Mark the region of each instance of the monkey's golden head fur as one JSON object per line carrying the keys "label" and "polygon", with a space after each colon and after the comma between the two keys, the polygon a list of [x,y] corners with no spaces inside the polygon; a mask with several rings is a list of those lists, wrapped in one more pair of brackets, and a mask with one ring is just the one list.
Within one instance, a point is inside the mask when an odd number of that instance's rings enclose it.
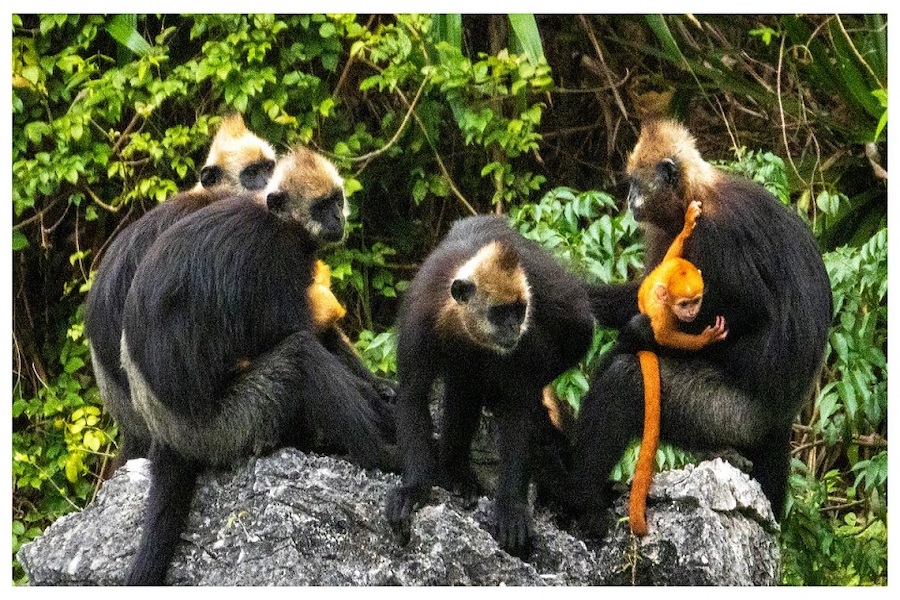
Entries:
{"label": "monkey's golden head fur", "polygon": [[480,249],[456,271],[451,283],[449,296],[438,318],[438,329],[457,334],[461,332],[472,343],[497,353],[504,354],[513,350],[521,337],[527,330],[531,298],[531,292],[526,274],[515,249],[501,242],[491,242]]}
{"label": "monkey's golden head fur", "polygon": [[266,189],[266,199],[270,211],[282,218],[296,222],[303,226],[314,239],[323,243],[333,243],[342,239],[349,208],[343,193],[343,181],[336,168],[328,159],[304,146],[297,145],[277,162],[273,175]]}
{"label": "monkey's golden head fur", "polygon": [[197,184],[196,189],[205,189],[211,191],[224,191],[232,193],[252,193],[261,201],[265,199],[262,192],[275,164],[276,153],[270,144],[256,135],[247,128],[241,115],[234,113],[224,117],[220,123],[211,145],[209,153],[201,173],[201,182]]}
{"label": "monkey's golden head fur", "polygon": [[639,221],[647,221],[667,230],[677,231],[682,225],[686,208],[693,199],[703,202],[704,210],[715,210],[713,188],[719,180],[719,171],[703,159],[697,148],[695,139],[683,125],[673,120],[657,119],[644,122],[638,141],[627,159],[626,172],[631,184],[628,201],[630,207]]}

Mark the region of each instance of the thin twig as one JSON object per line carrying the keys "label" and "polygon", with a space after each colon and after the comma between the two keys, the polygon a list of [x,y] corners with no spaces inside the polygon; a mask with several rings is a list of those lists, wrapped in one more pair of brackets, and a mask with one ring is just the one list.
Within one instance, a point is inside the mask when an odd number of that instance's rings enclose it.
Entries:
{"label": "thin twig", "polygon": [[868,71],[875,80],[879,87],[883,88],[885,87],[880,79],[861,55],[855,45],[849,34],[842,23],[840,16],[836,14],[834,17],[836,20],[842,33],[857,59]]}
{"label": "thin twig", "polygon": [[396,143],[413,113],[415,108],[428,81],[425,77],[421,84],[400,125],[394,135],[385,145],[380,148],[361,156],[350,158],[350,162],[366,162],[382,154]]}
{"label": "thin twig", "polygon": [[625,118],[628,119],[628,113],[620,96],[613,80],[612,74],[606,63],[601,49],[592,29],[582,13],[579,19],[588,36],[595,51],[604,69],[604,73],[610,86],[617,105]]}
{"label": "thin twig", "polygon": [[792,158],[787,138],[785,115],[781,94],[781,79],[785,40],[782,36],[779,51],[776,75],[776,97],[778,102],[779,116],[781,123],[781,128],[782,138],[787,158],[795,174],[805,187],[811,186],[800,173]]}
{"label": "thin twig", "polygon": [[122,205],[116,206],[110,205],[103,202],[91,188],[84,182],[83,187],[84,191],[89,195],[94,202],[106,210],[110,212],[117,213],[120,209]]}

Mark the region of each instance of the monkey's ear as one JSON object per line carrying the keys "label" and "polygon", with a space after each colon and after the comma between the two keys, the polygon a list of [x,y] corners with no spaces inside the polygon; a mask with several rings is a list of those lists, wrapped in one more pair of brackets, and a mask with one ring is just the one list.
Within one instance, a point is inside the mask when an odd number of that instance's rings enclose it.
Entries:
{"label": "monkey's ear", "polygon": [[477,289],[475,283],[470,280],[462,279],[455,279],[451,285],[451,295],[458,303],[463,304],[468,302],[472,297]]}
{"label": "monkey's ear", "polygon": [[653,292],[657,299],[661,302],[667,304],[669,300],[669,295],[667,287],[661,282],[657,282],[653,288]]}
{"label": "monkey's ear", "polygon": [[200,179],[201,185],[205,188],[210,188],[219,183],[222,177],[222,169],[216,165],[208,165],[201,168]]}
{"label": "monkey's ear", "polygon": [[677,182],[679,174],[679,170],[678,166],[674,160],[670,158],[664,158],[656,166],[657,171],[661,179],[668,185],[673,185]]}

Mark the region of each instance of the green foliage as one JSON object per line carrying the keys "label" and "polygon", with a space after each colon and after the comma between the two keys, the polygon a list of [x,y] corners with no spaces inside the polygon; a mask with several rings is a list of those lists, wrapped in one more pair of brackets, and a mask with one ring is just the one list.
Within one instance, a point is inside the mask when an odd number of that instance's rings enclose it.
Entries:
{"label": "green foliage", "polygon": [[[99,471],[110,457],[117,432],[109,417],[102,414],[100,398],[87,365],[89,354],[83,331],[82,317],[79,313],[72,321],[58,354],[58,374],[34,392],[20,380],[13,386],[12,413],[14,424],[27,423],[24,427],[16,426],[12,434],[14,495],[13,516],[13,554],[24,543],[35,537],[47,523],[82,506],[92,498]],[[20,580],[22,575],[16,563],[14,567],[14,579]]]}
{"label": "green foliage", "polygon": [[782,582],[787,585],[887,585],[887,526],[885,519],[850,511],[840,515],[826,509],[830,498],[842,493],[845,482],[838,470],[830,470],[820,477],[806,470],[802,463],[796,460],[790,480],[791,509],[782,525]]}
{"label": "green foliage", "polygon": [[[828,442],[833,443],[886,430],[887,402],[887,256],[887,230],[883,229],[861,248],[840,247],[824,256],[834,294],[835,322],[830,335],[830,344],[826,359],[827,369],[817,401],[820,416],[816,425]],[[847,451],[857,452],[852,443]],[[859,456],[850,457],[855,464]]]}
{"label": "green foliage", "polygon": [[357,349],[370,369],[375,373],[388,378],[394,378],[396,374],[396,354],[397,336],[395,330],[392,329],[378,334],[371,331],[365,330],[361,332],[356,344]]}
{"label": "green foliage", "polygon": [[742,148],[738,153],[738,159],[733,162],[725,162],[717,165],[726,170],[738,174],[761,184],[784,204],[790,204],[790,191],[787,173],[784,162],[780,157],[771,152],[749,151]]}

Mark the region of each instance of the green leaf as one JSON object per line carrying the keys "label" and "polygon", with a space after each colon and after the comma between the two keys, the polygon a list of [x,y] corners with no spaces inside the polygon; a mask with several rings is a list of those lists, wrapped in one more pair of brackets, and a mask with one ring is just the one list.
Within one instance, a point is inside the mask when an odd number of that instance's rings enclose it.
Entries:
{"label": "green leaf", "polygon": [[13,229],[12,234],[12,247],[13,251],[21,250],[28,247],[29,245],[28,239],[20,229]]}
{"label": "green leaf", "polygon": [[672,63],[680,66],[684,64],[685,60],[684,56],[679,47],[667,24],[663,15],[659,14],[645,15],[645,20],[661,45],[666,58]]}
{"label": "green leaf", "polygon": [[434,14],[432,17],[432,34],[436,43],[445,42],[455,49],[462,49],[462,14]]}
{"label": "green leaf", "polygon": [[133,53],[139,56],[146,56],[152,51],[152,47],[140,34],[137,30],[137,16],[133,14],[126,14],[113,17],[112,21],[107,25],[106,30],[119,44],[125,47]]}
{"label": "green leaf", "polygon": [[526,56],[530,63],[536,64],[545,59],[542,42],[535,18],[533,14],[510,14],[508,17],[513,33],[513,46],[516,50],[521,49],[521,52]]}

